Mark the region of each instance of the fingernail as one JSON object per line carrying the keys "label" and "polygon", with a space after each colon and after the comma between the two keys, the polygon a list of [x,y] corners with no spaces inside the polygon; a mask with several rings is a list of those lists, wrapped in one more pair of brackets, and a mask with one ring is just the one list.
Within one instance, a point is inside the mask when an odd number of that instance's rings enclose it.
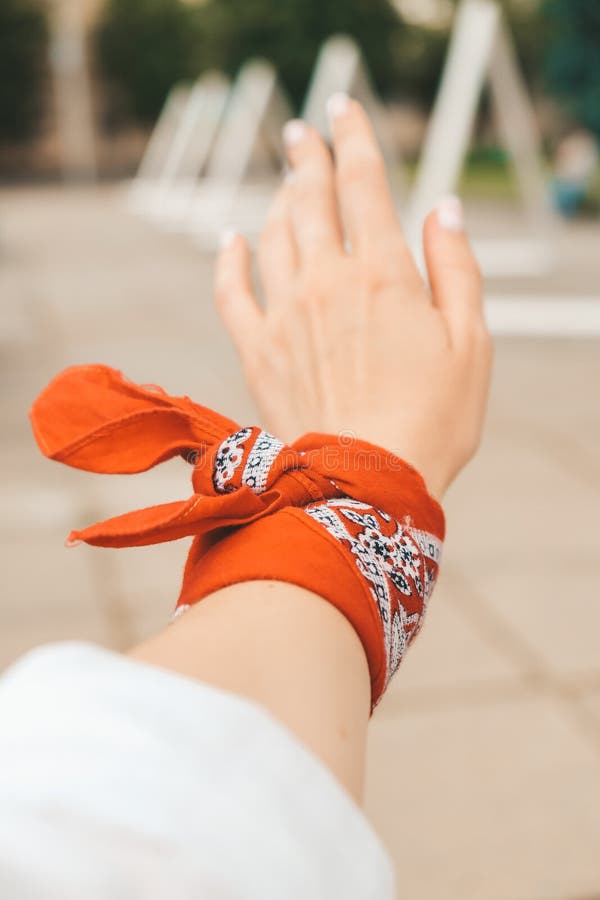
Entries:
{"label": "fingernail", "polygon": [[458,232],[464,230],[464,210],[462,202],[458,196],[452,195],[445,196],[438,202],[437,209],[438,220],[441,227],[447,231]]}
{"label": "fingernail", "polygon": [[220,238],[220,248],[224,250],[230,247],[233,243],[238,233],[232,228],[227,228],[222,231]]}
{"label": "fingernail", "polygon": [[298,119],[294,119],[287,122],[283,130],[283,137],[284,141],[287,146],[292,146],[297,144],[304,139],[307,130],[304,122]]}
{"label": "fingernail", "polygon": [[350,100],[349,95],[343,92],[337,92],[330,96],[326,104],[327,113],[330,119],[334,119],[344,115],[350,109]]}

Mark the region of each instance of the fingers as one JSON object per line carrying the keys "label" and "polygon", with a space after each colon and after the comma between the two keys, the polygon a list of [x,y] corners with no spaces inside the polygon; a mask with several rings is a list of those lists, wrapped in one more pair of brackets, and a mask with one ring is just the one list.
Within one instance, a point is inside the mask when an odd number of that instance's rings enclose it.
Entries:
{"label": "fingers", "polygon": [[255,347],[263,317],[253,292],[251,281],[250,254],[248,244],[242,236],[231,231],[226,231],[223,236],[221,249],[217,259],[215,271],[215,292],[218,308],[223,321],[244,364],[249,358]]}
{"label": "fingers", "polygon": [[446,319],[452,337],[457,341],[463,341],[473,334],[474,329],[481,328],[482,332],[486,330],[483,312],[483,287],[479,267],[471,248],[464,226],[464,216],[462,204],[458,197],[449,196],[443,199],[428,217],[424,226],[424,242],[425,258],[434,302]]}
{"label": "fingers", "polygon": [[382,281],[408,277],[416,283],[420,281],[415,263],[403,236],[387,177],[385,163],[370,121],[361,105],[344,94],[336,94],[329,99],[328,106],[335,156],[336,186],[343,223],[354,252],[366,259],[381,277]]}
{"label": "fingers", "polygon": [[336,202],[333,166],[330,152],[318,133],[300,120],[291,120],[284,128],[284,140],[288,157],[292,167],[288,181],[291,223],[300,256],[307,260],[320,259],[326,254],[341,254],[343,250],[343,236]]}
{"label": "fingers", "polygon": [[272,204],[259,240],[257,256],[259,270],[268,308],[274,308],[283,304],[289,296],[298,266],[298,255],[290,219],[289,200],[289,190],[285,184],[279,190]]}

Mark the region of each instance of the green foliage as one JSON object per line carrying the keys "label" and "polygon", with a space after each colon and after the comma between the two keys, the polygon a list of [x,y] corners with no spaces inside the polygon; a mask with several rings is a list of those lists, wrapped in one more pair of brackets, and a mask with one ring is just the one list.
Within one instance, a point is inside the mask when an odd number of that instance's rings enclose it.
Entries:
{"label": "green foliage", "polygon": [[445,28],[430,28],[409,24],[398,37],[396,45],[396,75],[393,97],[412,100],[428,108],[432,106],[439,86],[448,46],[449,33]]}
{"label": "green foliage", "polygon": [[0,0],[0,140],[26,138],[34,133],[40,121],[43,82],[46,69],[47,27],[43,3],[35,0]]}
{"label": "green foliage", "polygon": [[403,23],[389,0],[348,0],[326,3],[321,0],[287,0],[277,3],[272,0],[206,0],[202,3],[192,4],[177,0],[107,0],[97,35],[98,56],[104,73],[126,99],[131,112],[139,119],[150,120],[158,114],[169,88],[178,81],[196,76],[206,69],[218,68],[234,76],[241,65],[251,57],[264,57],[273,63],[294,102],[299,105],[304,97],[320,46],[327,37],[341,32],[353,35],[361,45],[377,87],[385,96],[393,93],[401,82],[401,54],[398,42],[404,31]]}
{"label": "green foliage", "polygon": [[560,99],[576,120],[600,138],[600,5],[599,0],[545,0],[542,9],[550,30],[545,60],[546,83],[550,92]]}
{"label": "green foliage", "polygon": [[518,57],[524,74],[531,89],[537,92],[542,89],[543,83],[542,71],[543,67],[543,57],[548,36],[548,31],[546,23],[542,15],[540,0],[503,0],[503,5],[510,32],[515,42]]}
{"label": "green foliage", "polygon": [[131,113],[140,120],[150,121],[158,115],[169,89],[177,82],[194,75],[195,43],[191,8],[178,0],[107,0],[97,32],[98,55],[101,67],[110,82],[121,90]]}
{"label": "green foliage", "polygon": [[232,74],[251,56],[265,57],[275,65],[294,103],[298,106],[304,97],[319,48],[325,39],[336,33],[344,33],[355,37],[361,45],[377,87],[384,94],[390,94],[398,86],[397,41],[403,29],[402,21],[389,0],[337,0],[333,2],[317,0],[209,0],[197,8],[196,20],[202,43],[201,65],[219,67]]}
{"label": "green foliage", "polygon": [[[128,101],[129,108],[138,118],[150,120],[158,114],[169,88],[180,79],[192,78],[209,68],[221,69],[233,77],[241,65],[251,57],[264,57],[274,64],[297,109],[302,104],[322,41],[337,33],[351,34],[361,46],[378,92],[386,99],[408,98],[429,106],[435,97],[447,48],[448,28],[428,28],[405,23],[390,0],[235,0],[199,0],[195,3],[181,0],[107,0],[98,36],[99,54],[103,69]],[[543,38],[538,0],[502,0],[529,80],[534,84],[539,67]]]}

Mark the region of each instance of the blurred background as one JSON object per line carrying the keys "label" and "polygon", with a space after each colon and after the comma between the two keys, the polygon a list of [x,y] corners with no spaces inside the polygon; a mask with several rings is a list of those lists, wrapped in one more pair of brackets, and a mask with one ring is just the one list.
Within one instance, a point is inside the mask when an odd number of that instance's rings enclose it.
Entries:
{"label": "blurred background", "polygon": [[446,564],[424,629],[374,718],[369,753],[367,810],[397,864],[400,896],[420,900],[591,900],[600,896],[600,565],[597,518],[600,489],[600,168],[600,5],[597,0],[278,0],[0,0],[0,365],[2,416],[0,518],[3,588],[0,606],[0,667],[45,640],[88,639],[122,650],[165,624],[176,599],[186,543],[123,551],[62,547],[69,530],[120,512],[189,495],[189,472],[181,460],[141,476],[108,478],[64,469],[41,458],[30,433],[26,412],[35,396],[61,367],[100,361],[122,369],[133,381],[161,383],[170,393],[185,393],[245,424],[256,419],[235,358],[213,309],[211,277],[215,237],[225,223],[255,235],[281,172],[280,126],[293,113],[319,119],[326,93],[346,88],[365,100],[382,137],[401,217],[411,235],[418,233],[419,209],[441,187],[460,191],[487,276],[488,319],[496,338],[496,361],[487,431],[480,454],[448,494]]}

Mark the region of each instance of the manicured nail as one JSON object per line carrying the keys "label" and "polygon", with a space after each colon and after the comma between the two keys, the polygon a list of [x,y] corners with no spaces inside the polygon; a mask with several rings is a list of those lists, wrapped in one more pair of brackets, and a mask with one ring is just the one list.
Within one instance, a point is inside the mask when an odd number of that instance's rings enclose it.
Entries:
{"label": "manicured nail", "polygon": [[295,119],[287,122],[283,130],[283,138],[286,145],[291,146],[295,145],[302,141],[306,135],[307,129],[305,123],[301,120]]}
{"label": "manicured nail", "polygon": [[230,247],[233,243],[238,233],[232,228],[227,228],[222,231],[220,238],[220,248],[224,250]]}
{"label": "manicured nail", "polygon": [[330,119],[334,119],[342,116],[346,114],[350,107],[350,99],[347,93],[337,92],[330,96],[327,102],[326,107],[327,112]]}
{"label": "manicured nail", "polygon": [[452,195],[445,196],[438,202],[437,209],[438,220],[441,227],[447,231],[456,232],[464,231],[464,210],[462,202],[459,197]]}

